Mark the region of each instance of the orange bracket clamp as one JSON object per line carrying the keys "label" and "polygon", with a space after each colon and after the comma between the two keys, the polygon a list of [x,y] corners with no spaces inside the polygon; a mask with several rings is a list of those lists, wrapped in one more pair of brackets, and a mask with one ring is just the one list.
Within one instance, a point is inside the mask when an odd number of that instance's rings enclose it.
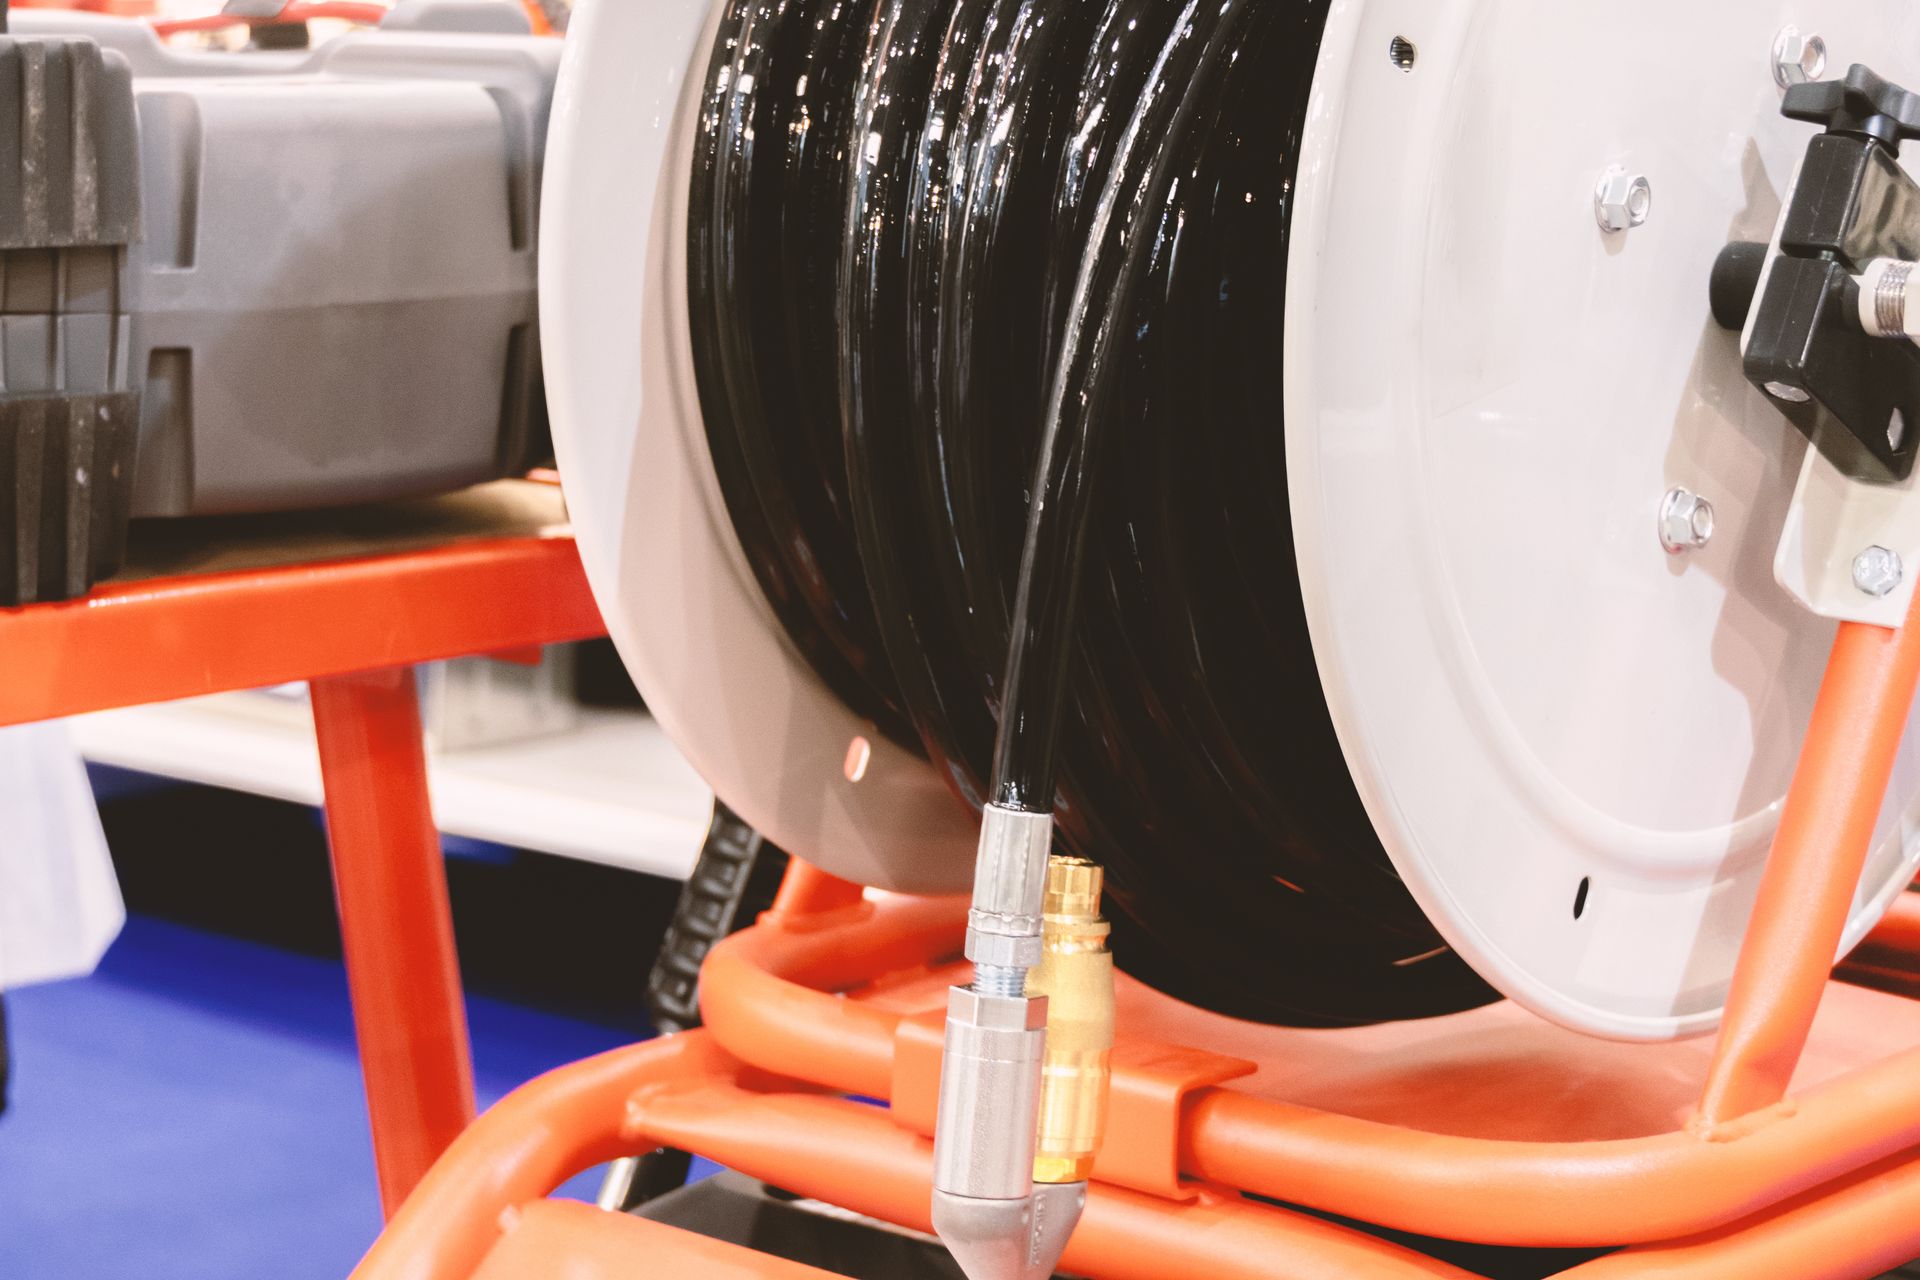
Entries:
{"label": "orange bracket clamp", "polygon": [[[1096,1157],[1094,1175],[1099,1181],[1172,1200],[1190,1200],[1199,1194],[1200,1185],[1182,1176],[1180,1166],[1181,1127],[1187,1099],[1205,1089],[1256,1072],[1256,1062],[1174,1044],[1127,1040],[1117,1043],[1113,1052],[1108,1129],[1125,1138],[1106,1143]],[[934,1133],[944,1030],[944,1013],[931,1009],[902,1019],[896,1030],[891,1108],[896,1124],[927,1137]]]}

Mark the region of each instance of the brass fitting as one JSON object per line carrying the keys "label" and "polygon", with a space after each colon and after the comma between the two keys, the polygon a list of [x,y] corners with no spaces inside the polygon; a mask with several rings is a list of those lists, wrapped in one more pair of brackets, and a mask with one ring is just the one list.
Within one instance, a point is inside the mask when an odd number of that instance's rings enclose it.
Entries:
{"label": "brass fitting", "polygon": [[1040,963],[1028,974],[1027,995],[1048,998],[1034,1183],[1056,1184],[1086,1181],[1104,1135],[1115,1012],[1113,965],[1107,942],[1111,926],[1099,915],[1104,873],[1099,865],[1078,857],[1054,856],[1048,860],[1042,922],[1043,947]]}

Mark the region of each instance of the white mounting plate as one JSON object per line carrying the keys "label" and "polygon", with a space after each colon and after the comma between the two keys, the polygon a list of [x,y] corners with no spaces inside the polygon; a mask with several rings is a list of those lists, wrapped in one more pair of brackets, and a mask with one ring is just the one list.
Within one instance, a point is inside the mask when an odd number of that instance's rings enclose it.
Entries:
{"label": "white mounting plate", "polygon": [[[1504,991],[1547,1017],[1597,1034],[1650,1040],[1702,1032],[1714,1026],[1834,630],[1774,583],[1773,558],[1806,447],[1803,438],[1741,375],[1738,340],[1710,320],[1706,285],[1717,252],[1731,239],[1767,240],[1812,128],[1781,118],[1769,51],[1787,22],[1824,35],[1836,70],[1858,59],[1902,83],[1920,83],[1920,9],[1902,0],[1717,0],[1546,5],[1528,0],[1336,0],[1316,77],[1290,257],[1285,387],[1290,488],[1302,584],[1317,662],[1349,767],[1394,863],[1451,945]],[[1850,948],[1913,876],[1920,759],[1910,741],[1901,752],[1844,942]],[[1646,225],[1608,236],[1595,224],[1594,182],[1612,164],[1649,177],[1654,198]],[[1708,547],[1670,557],[1657,538],[1661,497],[1680,484],[1714,503],[1716,529]],[[1388,56],[1396,35],[1418,49],[1405,73]]]}
{"label": "white mounting plate", "polygon": [[[1872,484],[1848,478],[1817,450],[1808,448],[1776,553],[1773,572],[1779,584],[1819,616],[1897,629],[1904,622],[1914,591],[1914,570],[1920,566],[1920,468],[1899,484]],[[1905,570],[1900,585],[1878,598],[1858,589],[1853,580],[1853,561],[1863,549],[1877,545],[1896,552]]]}
{"label": "white mounting plate", "polygon": [[556,450],[582,561],[610,633],[656,720],[720,797],[773,842],[831,872],[881,889],[963,893],[970,882],[978,820],[922,759],[900,749],[851,712],[811,673],[767,605],[727,517],[706,445],[686,332],[685,229],[696,93],[722,6],[702,0],[583,0],[574,11],[556,90],[542,192],[540,300],[544,368]]}

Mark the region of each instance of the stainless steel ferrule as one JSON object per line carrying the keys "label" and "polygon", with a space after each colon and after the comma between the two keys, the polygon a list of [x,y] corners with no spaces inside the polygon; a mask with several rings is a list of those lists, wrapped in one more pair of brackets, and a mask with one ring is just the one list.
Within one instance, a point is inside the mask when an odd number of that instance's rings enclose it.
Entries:
{"label": "stainless steel ferrule", "polygon": [[988,804],[983,811],[965,953],[976,965],[1000,969],[1031,969],[1041,957],[1042,910],[1047,862],[1051,846],[1053,821],[1050,813],[1032,813]]}
{"label": "stainless steel ferrule", "polygon": [[950,991],[934,1149],[934,1188],[951,1195],[990,1200],[1017,1200],[1031,1194],[1047,1005],[1045,999],[988,995],[957,986]]}

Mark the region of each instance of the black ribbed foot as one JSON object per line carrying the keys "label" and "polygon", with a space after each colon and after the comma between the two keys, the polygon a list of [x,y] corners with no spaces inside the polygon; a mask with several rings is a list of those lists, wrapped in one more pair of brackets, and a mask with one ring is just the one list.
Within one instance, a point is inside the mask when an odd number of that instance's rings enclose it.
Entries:
{"label": "black ribbed foot", "polygon": [[86,593],[96,581],[115,572],[124,560],[138,422],[138,396],[130,392],[0,397],[0,606],[73,598]]}

